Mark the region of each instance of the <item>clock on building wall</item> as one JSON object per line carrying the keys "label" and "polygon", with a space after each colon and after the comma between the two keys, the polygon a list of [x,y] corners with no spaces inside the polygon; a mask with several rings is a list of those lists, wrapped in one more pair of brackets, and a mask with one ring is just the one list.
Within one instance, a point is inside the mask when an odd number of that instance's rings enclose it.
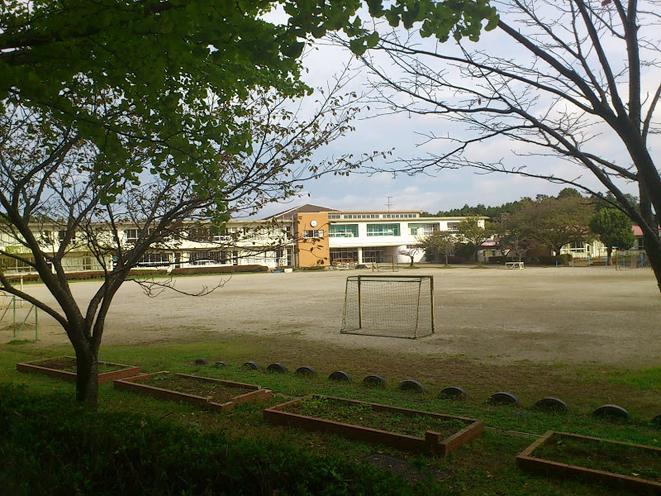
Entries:
{"label": "clock on building wall", "polygon": [[311,219],[310,224],[312,227],[316,227],[317,226],[317,222],[316,220],[312,220]]}

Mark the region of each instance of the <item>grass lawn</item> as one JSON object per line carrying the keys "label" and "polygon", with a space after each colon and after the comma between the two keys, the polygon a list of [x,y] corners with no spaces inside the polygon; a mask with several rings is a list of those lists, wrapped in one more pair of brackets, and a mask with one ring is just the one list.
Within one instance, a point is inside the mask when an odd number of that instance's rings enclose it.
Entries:
{"label": "grass lawn", "polygon": [[[527,363],[499,366],[440,357],[409,357],[402,355],[377,354],[368,350],[316,349],[314,344],[288,337],[278,338],[261,337],[253,340],[241,338],[189,343],[166,342],[140,346],[109,346],[102,349],[101,359],[138,366],[147,373],[165,370],[203,375],[263,386],[274,391],[275,397],[260,404],[244,404],[227,413],[217,414],[174,402],[157,400],[116,390],[109,384],[101,386],[100,409],[108,411],[131,411],[192,426],[204,431],[221,430],[236,438],[270,439],[285,444],[294,444],[319,453],[338,454],[349,460],[364,461],[382,455],[401,462],[393,465],[393,470],[412,480],[428,477],[440,479],[448,494],[491,495],[616,495],[629,493],[585,482],[529,475],[516,468],[515,456],[546,430],[556,430],[661,447],[661,431],[648,424],[652,416],[661,413],[661,369],[616,374],[612,369],[594,367],[570,368],[560,365],[552,367]],[[486,432],[444,459],[401,452],[387,447],[351,441],[337,436],[272,426],[262,420],[262,408],[280,403],[292,397],[316,393],[476,418],[488,425]],[[32,391],[43,392],[58,390],[73,392],[73,385],[55,379],[16,372],[15,363],[72,353],[69,347],[42,347],[37,344],[21,343],[0,346],[0,382],[26,383]],[[571,412],[565,415],[549,414],[521,408],[491,406],[486,404],[488,394],[501,389],[511,390],[527,405],[552,392],[570,404]],[[319,371],[318,377],[302,378],[292,374],[274,374],[243,369],[240,364],[253,358],[263,367],[272,362],[282,362],[291,370],[301,365],[311,365]],[[593,407],[608,402],[620,403],[632,412],[632,423],[623,424],[591,419],[587,414]],[[396,388],[397,381],[410,376],[412,362],[423,373],[415,377],[425,385],[427,392],[421,395],[400,392]],[[450,384],[462,386],[469,392],[469,400],[462,402],[436,399],[439,389]],[[379,373],[390,380],[386,389],[368,389],[359,384],[366,373]],[[353,384],[339,384],[327,380],[328,372],[342,368],[353,375]],[[206,357],[211,365],[194,366],[193,359]],[[227,367],[217,368],[212,365],[217,360],[226,361]]]}

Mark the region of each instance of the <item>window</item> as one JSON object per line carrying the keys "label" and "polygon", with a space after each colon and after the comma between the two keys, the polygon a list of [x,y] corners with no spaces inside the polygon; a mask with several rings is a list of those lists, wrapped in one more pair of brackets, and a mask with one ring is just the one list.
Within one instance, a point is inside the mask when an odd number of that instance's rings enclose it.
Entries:
{"label": "window", "polygon": [[82,268],[85,272],[86,271],[92,270],[92,261],[91,257],[83,257],[82,262]]}
{"label": "window", "polygon": [[459,229],[460,222],[449,222],[448,221],[447,226],[448,231],[458,231]]}
{"label": "window", "polygon": [[322,230],[304,230],[304,239],[314,239],[323,238],[324,236],[324,231]]}
{"label": "window", "polygon": [[330,250],[331,264],[347,263],[354,263],[358,261],[358,250],[355,248],[338,248]]}
{"label": "window", "polygon": [[570,251],[575,252],[581,252],[585,251],[586,247],[586,246],[583,241],[575,241],[571,243],[570,242],[569,248],[570,246]]}
{"label": "window", "polygon": [[191,252],[189,258],[190,262],[194,262],[203,260],[204,261],[208,261],[219,262],[223,258],[220,251],[196,251],[195,252]]}
{"label": "window", "polygon": [[418,218],[418,214],[414,213],[386,213],[388,214],[383,214],[383,218],[402,219]]}
{"label": "window", "polygon": [[127,229],[124,231],[126,239],[126,241],[131,242],[136,242],[139,236],[139,229],[135,228],[132,229]]}
{"label": "window", "polygon": [[188,239],[191,241],[202,242],[209,241],[211,238],[210,234],[211,234],[209,229],[204,227],[197,227],[189,229],[188,234]]}
{"label": "window", "polygon": [[63,242],[66,236],[66,232],[68,232],[64,230],[60,230],[59,232],[58,230],[58,242],[61,243]]}
{"label": "window", "polygon": [[400,236],[400,224],[385,224],[367,224],[367,236]]}
{"label": "window", "polygon": [[347,220],[368,219],[376,219],[380,218],[380,214],[359,213],[357,214],[342,214],[341,218]]}
{"label": "window", "polygon": [[329,228],[329,237],[358,237],[358,224],[331,224]]}
{"label": "window", "polygon": [[636,242],[637,242],[636,246],[638,250],[644,250],[644,237],[636,237]]}
{"label": "window", "polygon": [[145,253],[141,258],[137,265],[142,266],[153,266],[168,265],[170,262],[170,258],[168,253]]}
{"label": "window", "polygon": [[[408,226],[410,235],[416,236],[417,235],[429,235],[434,232],[439,230],[439,225],[435,223],[409,223]],[[422,232],[419,231],[422,230]]]}
{"label": "window", "polygon": [[339,214],[328,214],[328,218],[334,220],[340,219],[341,217],[341,215]]}
{"label": "window", "polygon": [[367,248],[363,248],[363,263],[385,263],[385,250],[382,248],[375,248],[371,249]]}

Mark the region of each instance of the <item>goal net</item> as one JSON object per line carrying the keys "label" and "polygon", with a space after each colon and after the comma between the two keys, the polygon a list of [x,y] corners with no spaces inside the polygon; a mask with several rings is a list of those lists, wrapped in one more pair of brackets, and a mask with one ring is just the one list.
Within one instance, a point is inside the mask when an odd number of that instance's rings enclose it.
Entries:
{"label": "goal net", "polygon": [[346,283],[344,308],[341,332],[345,333],[414,339],[431,335],[434,331],[433,286],[433,276],[366,275],[348,276]]}

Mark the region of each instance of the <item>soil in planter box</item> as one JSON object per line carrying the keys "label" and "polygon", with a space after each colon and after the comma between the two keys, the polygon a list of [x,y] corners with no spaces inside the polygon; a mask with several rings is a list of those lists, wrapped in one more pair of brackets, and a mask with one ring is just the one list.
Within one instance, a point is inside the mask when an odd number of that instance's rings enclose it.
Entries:
{"label": "soil in planter box", "polygon": [[[35,365],[47,368],[65,371],[75,373],[77,372],[76,367],[76,359],[74,358],[60,357],[60,358],[49,359],[33,363]],[[125,366],[100,363],[98,365],[98,374],[119,370],[126,368]]]}
{"label": "soil in planter box", "polygon": [[599,470],[661,482],[661,454],[657,451],[648,450],[624,445],[558,435],[554,435],[532,453],[532,456],[558,462]]}
{"label": "soil in planter box", "polygon": [[308,398],[287,407],[286,411],[293,413],[351,424],[414,436],[423,437],[426,431],[438,432],[445,439],[468,425],[465,421],[453,419],[445,419],[423,414],[415,414],[411,415],[375,409],[368,405],[350,403],[324,398]]}
{"label": "soil in planter box", "polygon": [[239,387],[232,387],[219,383],[202,380],[170,374],[157,374],[140,380],[140,383],[156,387],[194,395],[204,397],[211,397],[212,401],[220,404],[230,401],[235,397],[255,390],[255,389]]}

